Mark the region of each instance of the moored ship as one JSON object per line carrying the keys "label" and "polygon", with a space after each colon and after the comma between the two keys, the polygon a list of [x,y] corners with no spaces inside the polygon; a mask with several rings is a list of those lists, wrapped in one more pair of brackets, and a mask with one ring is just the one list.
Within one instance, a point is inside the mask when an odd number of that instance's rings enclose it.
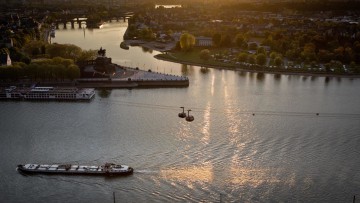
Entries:
{"label": "moored ship", "polygon": [[107,163],[103,165],[95,165],[91,166],[83,165],[59,164],[32,164],[18,165],[16,169],[20,172],[30,174],[49,174],[49,175],[53,174],[76,175],[85,175],[112,176],[129,175],[133,173],[133,168],[129,166],[111,163]]}
{"label": "moored ship", "polygon": [[65,87],[21,87],[11,86],[8,88],[0,88],[0,99],[13,99],[36,100],[91,100],[95,95],[95,88],[87,88]]}

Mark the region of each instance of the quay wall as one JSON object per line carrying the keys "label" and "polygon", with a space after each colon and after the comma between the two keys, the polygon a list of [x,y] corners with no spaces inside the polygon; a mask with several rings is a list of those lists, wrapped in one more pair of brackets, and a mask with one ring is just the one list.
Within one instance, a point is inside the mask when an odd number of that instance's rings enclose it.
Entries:
{"label": "quay wall", "polygon": [[188,87],[189,85],[189,80],[135,80],[131,81],[100,81],[102,82],[94,81],[85,81],[77,82],[76,86],[81,87],[103,88],[155,88],[153,87],[159,88],[180,87]]}
{"label": "quay wall", "polygon": [[57,87],[62,86],[71,87],[71,86],[91,88],[149,88],[160,88],[183,87],[189,87],[189,80],[134,80],[130,81],[124,80],[109,81],[105,80],[90,80],[86,81],[86,80],[80,81],[81,80],[70,82],[71,81],[63,82],[52,82],[48,81],[40,82],[26,82],[22,81],[16,82],[4,82],[0,83],[0,87],[18,86],[19,87],[24,86],[29,87],[35,84],[38,86],[52,86]]}

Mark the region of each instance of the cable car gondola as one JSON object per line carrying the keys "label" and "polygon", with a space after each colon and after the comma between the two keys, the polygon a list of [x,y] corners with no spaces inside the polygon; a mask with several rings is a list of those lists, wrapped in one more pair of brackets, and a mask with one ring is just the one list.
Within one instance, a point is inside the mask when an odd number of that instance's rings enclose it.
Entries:
{"label": "cable car gondola", "polygon": [[188,113],[188,114],[185,119],[186,121],[191,122],[195,119],[194,118],[192,115],[189,115],[190,110],[191,111],[189,108]]}
{"label": "cable car gondola", "polygon": [[183,112],[182,112],[177,115],[181,118],[185,118],[186,117],[186,113],[184,111],[184,107],[179,107],[183,109]]}

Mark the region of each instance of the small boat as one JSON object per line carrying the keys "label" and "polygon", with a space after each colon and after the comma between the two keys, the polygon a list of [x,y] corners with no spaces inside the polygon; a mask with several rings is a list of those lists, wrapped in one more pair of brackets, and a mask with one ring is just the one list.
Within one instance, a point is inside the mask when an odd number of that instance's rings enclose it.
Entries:
{"label": "small boat", "polygon": [[129,175],[133,173],[133,168],[125,165],[121,165],[112,163],[106,163],[106,164],[98,166],[77,165],[65,164],[32,164],[18,165],[16,169],[20,172],[30,174],[46,174],[50,175],[53,174],[76,175],[87,175],[108,176],[112,176]]}

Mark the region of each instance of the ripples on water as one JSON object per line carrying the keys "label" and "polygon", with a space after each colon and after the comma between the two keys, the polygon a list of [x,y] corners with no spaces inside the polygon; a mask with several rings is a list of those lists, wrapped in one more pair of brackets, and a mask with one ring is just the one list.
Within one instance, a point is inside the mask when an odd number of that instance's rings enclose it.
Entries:
{"label": "ripples on water", "polygon": [[[124,27],[115,23],[115,27],[105,26],[105,30],[95,30],[84,39],[77,39],[77,30],[59,31],[56,36],[61,43],[61,36],[72,36],[71,40],[86,44],[85,48],[98,48],[107,36],[109,40],[105,47],[114,61],[132,61],[139,64],[146,63],[167,73],[188,75],[191,85],[187,88],[112,90],[108,92],[99,91],[95,99],[89,103],[47,102],[0,102],[0,157],[2,165],[0,169],[0,197],[6,202],[103,202],[113,202],[113,191],[118,202],[217,202],[221,199],[225,202],[350,202],[360,186],[359,144],[360,140],[359,80],[326,80],[322,78],[306,78],[299,76],[279,76],[267,74],[258,77],[256,73],[245,73],[211,69],[204,71],[198,67],[184,66],[152,59],[153,55],[132,47],[128,53],[119,48]],[[21,176],[14,169],[17,164],[26,162],[100,164],[107,162],[117,162],[133,166],[136,170],[132,176],[115,178],[60,176]],[[190,123],[177,117],[180,105],[191,109],[196,121]],[[113,32],[121,32],[114,37]],[[138,61],[140,53],[143,61]]]}

